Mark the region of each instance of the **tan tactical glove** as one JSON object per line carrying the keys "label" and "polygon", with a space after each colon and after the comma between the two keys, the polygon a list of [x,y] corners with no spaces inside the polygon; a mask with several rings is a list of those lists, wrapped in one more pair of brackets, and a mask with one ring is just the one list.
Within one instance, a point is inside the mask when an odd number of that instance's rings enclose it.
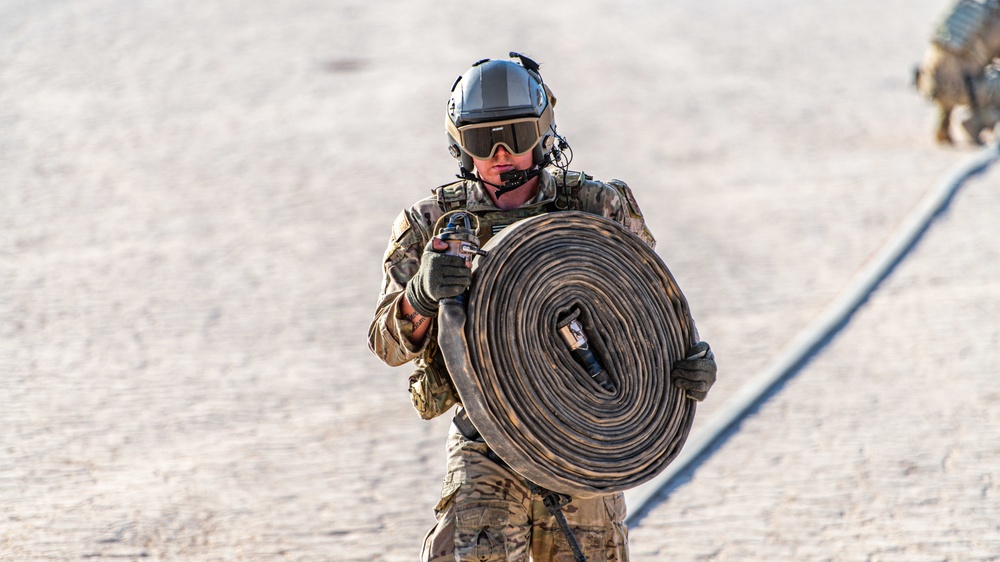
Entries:
{"label": "tan tactical glove", "polygon": [[674,364],[671,376],[676,386],[686,391],[688,397],[700,402],[704,400],[708,392],[716,380],[717,372],[717,366],[712,352],[707,342],[699,342],[692,347],[686,355],[686,359],[679,360]]}
{"label": "tan tactical glove", "polygon": [[448,247],[445,242],[433,238],[425,247],[420,266],[413,278],[407,283],[405,294],[407,299],[417,313],[426,317],[437,317],[439,302],[442,298],[458,296],[467,290],[471,284],[471,269],[466,266],[465,257],[442,253]]}

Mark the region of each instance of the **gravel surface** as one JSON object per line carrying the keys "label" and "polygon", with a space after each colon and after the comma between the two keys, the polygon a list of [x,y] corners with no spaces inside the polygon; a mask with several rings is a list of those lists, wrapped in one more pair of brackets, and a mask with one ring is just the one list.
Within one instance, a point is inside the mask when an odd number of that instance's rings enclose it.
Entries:
{"label": "gravel surface", "polygon": [[[714,345],[721,379],[697,415],[702,424],[824,308],[945,174],[973,153],[970,146],[933,144],[934,111],[908,84],[934,24],[949,6],[944,0],[663,2],[592,0],[484,5],[432,0],[238,2],[234,0],[2,0],[0,9],[0,373],[0,560],[410,561],[430,524],[444,466],[446,420],[420,421],[406,396],[407,368],[386,368],[367,349],[366,332],[379,287],[379,266],[393,216],[458,171],[443,147],[442,114],[450,85],[473,61],[518,50],[543,62],[543,74],[559,98],[557,121],[575,151],[574,169],[632,184],[665,259],[687,295],[703,338]],[[946,213],[834,341],[747,419],[686,482],[660,501],[632,533],[633,560],[999,560],[998,467],[1000,249],[996,226],[1000,177],[993,169],[964,187]]]}

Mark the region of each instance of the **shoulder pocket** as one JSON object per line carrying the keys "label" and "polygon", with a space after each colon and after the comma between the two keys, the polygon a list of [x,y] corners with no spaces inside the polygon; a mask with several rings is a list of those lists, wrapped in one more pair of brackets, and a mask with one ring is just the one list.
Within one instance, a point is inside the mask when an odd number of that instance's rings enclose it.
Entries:
{"label": "shoulder pocket", "polygon": [[634,196],[631,189],[624,181],[617,179],[613,179],[605,183],[615,189],[624,201],[627,214],[624,225],[631,231],[642,239],[650,248],[655,248],[656,241],[645,223],[644,217]]}

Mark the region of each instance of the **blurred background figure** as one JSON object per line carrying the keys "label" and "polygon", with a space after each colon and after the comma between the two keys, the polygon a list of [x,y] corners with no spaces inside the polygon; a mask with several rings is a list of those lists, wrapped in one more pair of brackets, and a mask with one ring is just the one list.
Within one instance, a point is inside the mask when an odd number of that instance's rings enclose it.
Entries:
{"label": "blurred background figure", "polygon": [[1000,0],[959,0],[936,28],[922,62],[915,72],[915,86],[922,95],[936,104],[939,112],[936,135],[936,141],[951,144],[950,124],[953,110],[960,106],[967,108],[970,114],[961,122],[972,143],[983,144],[985,132],[993,128],[1000,118],[1000,73],[991,65],[1000,54]]}

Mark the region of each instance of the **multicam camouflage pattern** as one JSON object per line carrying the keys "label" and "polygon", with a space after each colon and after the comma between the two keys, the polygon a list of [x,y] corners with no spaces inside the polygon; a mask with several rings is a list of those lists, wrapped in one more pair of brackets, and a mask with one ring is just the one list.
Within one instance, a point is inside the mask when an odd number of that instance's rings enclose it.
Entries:
{"label": "multicam camouflage pattern", "polygon": [[[528,562],[529,558],[537,562],[574,562],[574,556],[564,533],[538,496],[531,494],[524,480],[501,463],[493,462],[485,442],[467,440],[454,427],[448,441],[449,468],[442,490],[442,498],[436,508],[437,522],[425,539],[420,559],[425,562],[466,561]],[[576,539],[590,562],[628,562],[627,530],[623,522],[626,514],[623,494],[583,499],[575,498],[562,510]]]}
{"label": "multicam camouflage pattern", "polygon": [[[416,365],[416,390],[411,376],[411,396],[422,418],[435,417],[453,405],[449,399],[425,391],[436,384],[425,376],[437,365],[434,358],[436,323],[432,325],[423,345],[412,345],[413,324],[400,315],[400,301],[406,284],[418,270],[421,256],[441,215],[462,207],[479,218],[477,233],[481,246],[505,227],[525,218],[560,210],[574,210],[592,213],[619,222],[654,248],[656,243],[628,186],[620,180],[598,181],[582,173],[550,169],[542,172],[538,196],[517,209],[509,211],[497,209],[479,182],[463,180],[435,189],[433,194],[401,212],[395,221],[383,261],[383,282],[374,318],[369,329],[369,348],[386,363],[394,367],[412,360]],[[448,443],[449,467],[437,509],[438,521],[426,538],[421,560],[528,561],[573,562],[573,553],[564,534],[539,497],[532,495],[523,479],[489,454],[486,443],[465,439],[454,427]],[[602,497],[574,500],[563,508],[574,535],[591,562],[626,562],[628,549],[624,497],[621,493]]]}
{"label": "multicam camouflage pattern", "polygon": [[418,364],[409,379],[409,389],[412,405],[422,419],[432,419],[446,412],[458,402],[458,395],[446,367],[443,356],[438,348],[434,336],[430,334],[426,350],[421,356]]}
{"label": "multicam camouflage pattern", "polygon": [[[1000,56],[1000,0],[958,0],[936,29],[922,61],[914,74],[914,85],[921,94],[936,105],[938,112],[936,138],[938,142],[948,143],[952,142],[950,130],[952,112],[956,107],[967,106],[973,115],[963,125],[974,142],[982,143],[979,132],[992,124],[991,113],[995,113],[999,108],[993,106],[989,99],[979,99],[980,82],[984,80],[984,70],[994,58]],[[970,99],[970,91],[976,96]]]}
{"label": "multicam camouflage pattern", "polygon": [[[1000,12],[1000,0],[959,0],[936,28],[932,38],[932,42],[956,54],[962,55],[970,51],[983,51],[984,47],[982,38],[983,32],[989,21],[997,17]],[[984,57],[991,58],[984,52],[977,57]]]}
{"label": "multicam camouflage pattern", "polygon": [[604,183],[576,171],[565,174],[567,188],[571,191],[564,201],[560,201],[563,172],[557,169],[549,169],[540,174],[540,188],[537,196],[517,209],[506,212],[497,208],[478,181],[463,180],[435,189],[433,194],[400,213],[394,223],[389,243],[383,258],[383,282],[374,318],[369,328],[369,345],[373,352],[388,365],[398,366],[410,361],[423,362],[424,346],[414,346],[410,341],[414,326],[400,315],[399,303],[406,284],[416,273],[424,247],[433,235],[435,222],[446,212],[462,206],[479,217],[479,237],[481,246],[503,228],[525,218],[557,210],[560,202],[565,208],[598,214],[624,225],[641,238],[651,247],[655,247],[655,241],[645,224],[640,210],[627,185],[619,179]]}

